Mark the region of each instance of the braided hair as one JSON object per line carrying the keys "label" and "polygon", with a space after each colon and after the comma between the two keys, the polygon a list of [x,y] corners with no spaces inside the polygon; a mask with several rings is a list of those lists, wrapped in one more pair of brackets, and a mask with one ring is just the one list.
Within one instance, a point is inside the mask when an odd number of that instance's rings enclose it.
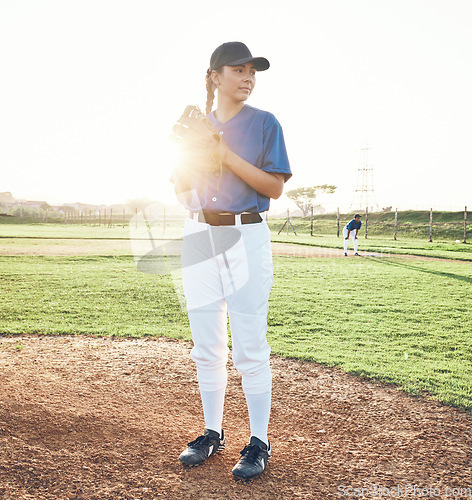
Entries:
{"label": "braided hair", "polygon": [[[206,114],[210,113],[212,109],[215,95],[216,86],[213,81],[211,77],[212,70],[209,68],[207,71],[205,78],[206,84],[207,95],[206,108]],[[221,73],[223,68],[221,67],[216,70],[217,73]]]}

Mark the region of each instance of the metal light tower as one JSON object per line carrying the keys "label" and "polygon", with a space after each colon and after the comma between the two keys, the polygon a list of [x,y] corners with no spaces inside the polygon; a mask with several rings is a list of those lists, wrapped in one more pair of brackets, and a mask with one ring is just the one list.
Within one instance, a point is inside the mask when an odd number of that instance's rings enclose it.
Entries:
{"label": "metal light tower", "polygon": [[369,160],[369,148],[367,143],[361,150],[362,159],[357,171],[357,180],[353,198],[349,211],[359,211],[364,210],[367,208],[371,211],[379,211],[379,206],[376,200],[373,183],[373,167]]}

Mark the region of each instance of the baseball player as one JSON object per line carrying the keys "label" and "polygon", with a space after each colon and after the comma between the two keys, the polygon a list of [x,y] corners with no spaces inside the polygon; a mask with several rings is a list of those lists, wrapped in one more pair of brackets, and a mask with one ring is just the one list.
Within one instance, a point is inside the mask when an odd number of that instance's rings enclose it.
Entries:
{"label": "baseball player", "polygon": [[361,215],[355,214],[354,218],[343,228],[344,244],[344,255],[347,256],[347,251],[349,243],[349,237],[351,236],[353,243],[354,248],[355,256],[359,256],[358,249],[358,232],[362,225],[361,220]]}
{"label": "baseball player", "polygon": [[[190,355],[195,362],[205,423],[203,434],[192,441],[179,457],[180,461],[189,466],[199,465],[225,446],[225,436],[222,427],[224,400],[227,381],[228,342],[227,327],[228,315],[231,330],[233,362],[241,376],[250,422],[250,437],[231,473],[237,478],[251,478],[263,472],[271,455],[270,443],[267,435],[271,404],[272,377],[269,363],[270,349],[266,339],[267,327],[268,299],[273,281],[273,271],[269,229],[262,214],[268,210],[271,198],[279,198],[291,173],[281,126],[272,114],[247,105],[246,101],[254,90],[257,72],[269,69],[269,61],[262,57],[253,57],[247,46],[239,41],[221,44],[212,54],[206,77],[207,96],[206,113],[211,124],[223,140],[224,150],[218,149],[222,159],[221,171],[198,173],[182,164],[175,168],[172,179],[179,199],[190,212],[185,222],[182,256],[183,285],[194,346]],[[198,139],[198,134],[192,131],[192,123],[189,119],[182,131],[184,149],[192,150],[198,142],[199,151],[212,144],[212,139]],[[218,99],[216,110],[211,112],[216,90]]]}

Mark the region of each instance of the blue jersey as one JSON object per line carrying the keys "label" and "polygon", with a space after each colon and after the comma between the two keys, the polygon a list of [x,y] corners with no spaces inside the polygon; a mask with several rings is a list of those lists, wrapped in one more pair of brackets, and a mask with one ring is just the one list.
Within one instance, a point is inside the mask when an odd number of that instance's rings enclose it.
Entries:
{"label": "blue jersey", "polygon": [[[266,172],[283,173],[286,180],[292,176],[286,149],[282,129],[279,123],[271,113],[246,105],[239,113],[225,123],[219,122],[212,112],[208,116],[210,121],[223,138],[231,150],[249,163]],[[223,166],[222,174],[216,173],[207,173],[191,178],[192,198],[187,199],[185,204],[190,210],[199,211],[240,213],[245,212],[263,212],[269,209],[270,199],[256,191],[230,170]]]}
{"label": "blue jersey", "polygon": [[362,224],[361,221],[357,222],[355,221],[357,220],[353,219],[345,226],[349,231],[352,231],[357,229],[358,230],[360,229]]}

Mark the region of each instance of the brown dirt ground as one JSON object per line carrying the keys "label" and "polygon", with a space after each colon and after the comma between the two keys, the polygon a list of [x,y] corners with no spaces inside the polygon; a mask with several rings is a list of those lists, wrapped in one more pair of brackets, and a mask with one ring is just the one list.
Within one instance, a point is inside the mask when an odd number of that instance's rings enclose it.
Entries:
{"label": "brown dirt ground", "polygon": [[[294,257],[314,257],[345,258],[343,249],[316,247],[305,245],[294,244],[276,243],[272,242],[271,245],[273,255],[289,256]],[[365,252],[359,249],[361,256],[368,257],[389,258],[394,257],[405,259],[433,261],[440,261],[451,262],[451,259],[435,257],[430,257],[415,255],[372,252]],[[348,256],[353,258],[353,251],[351,247],[348,251]],[[452,260],[455,262],[470,264],[470,261]]]}
{"label": "brown dirt ground", "polygon": [[[101,240],[38,238],[27,239],[3,237],[0,241],[0,255],[12,255],[71,256],[110,255],[133,255],[133,250],[129,239],[120,240],[114,239]],[[343,249],[315,247],[306,245],[271,242],[273,255],[278,255],[296,257],[311,257],[344,258]],[[361,247],[360,252],[362,256],[383,258],[398,257],[419,260],[433,260],[450,261],[444,258],[374,252],[364,252]],[[353,257],[353,251],[351,247],[348,252],[349,256]],[[23,241],[23,245],[18,243]],[[463,262],[457,260],[454,262]]]}
{"label": "brown dirt ground", "polygon": [[425,398],[406,395],[394,387],[360,379],[333,368],[276,357],[271,360],[274,380],[273,403],[270,426],[273,455],[264,474],[248,482],[232,480],[231,470],[249,436],[248,417],[239,377],[230,362],[224,426],[227,437],[227,448],[197,468],[186,468],[177,459],[187,442],[201,433],[203,420],[194,365],[189,356],[191,343],[161,339],[121,339],[71,336],[53,337],[0,337],[0,498],[5,500],[20,499],[149,499],[165,497],[171,499],[313,499],[385,497],[408,498],[472,498],[472,493],[451,488],[472,488],[472,416]]}

